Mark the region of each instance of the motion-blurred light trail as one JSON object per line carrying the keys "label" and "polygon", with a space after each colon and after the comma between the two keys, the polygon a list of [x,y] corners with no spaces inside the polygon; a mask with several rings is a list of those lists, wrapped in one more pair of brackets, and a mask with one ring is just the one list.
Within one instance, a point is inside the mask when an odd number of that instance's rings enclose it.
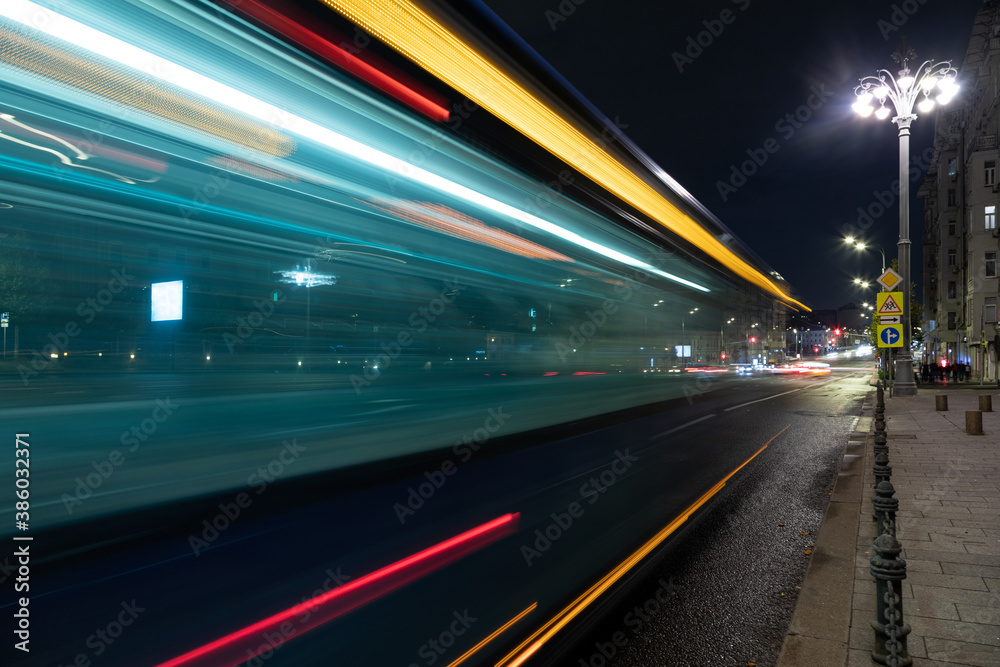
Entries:
{"label": "motion-blurred light trail", "polygon": [[[161,664],[156,667],[233,667],[271,648],[261,635],[277,632],[281,635],[293,639],[394,591],[492,543],[515,532],[519,523],[520,513],[513,513],[502,516],[311,599]],[[292,624],[295,630],[291,635],[278,629],[284,624]],[[294,618],[306,614],[307,622],[292,623]]]}
{"label": "motion-blurred light trail", "polygon": [[495,667],[520,667],[550,639],[582,612],[616,582],[662,543],[701,507],[724,487],[727,481],[769,446],[772,442],[789,428],[790,424],[770,438],[749,458],[723,478],[666,526],[621,563],[568,605],[506,656],[497,663]]}
{"label": "motion-blurred light trail", "polygon": [[749,265],[708,231],[666,199],[644,180],[506,72],[412,2],[405,0],[321,0],[326,4],[469,98],[601,186],[645,213],[669,230],[702,250],[745,279],[788,302],[809,310],[805,305],[793,299],[769,278]]}
{"label": "motion-blurred light trail", "polygon": [[256,0],[224,0],[234,8],[258,20],[288,39],[326,59],[435,121],[443,122],[449,119],[450,113],[443,100],[435,100],[397,79],[281,13]]}
{"label": "motion-blurred light trail", "polygon": [[531,612],[537,607],[537,601],[508,621],[503,625],[478,643],[464,654],[446,667],[457,667],[481,649],[491,641],[497,637]]}
{"label": "motion-blurred light trail", "polygon": [[[230,108],[238,115],[249,116],[262,121],[265,128],[278,128],[304,137],[391,173],[398,174],[434,189],[528,225],[625,265],[640,269],[702,292],[710,292],[707,287],[665,271],[496,199],[355,140],[167,60],[26,0],[6,0],[0,6],[0,15],[78,47],[189,91],[199,96]],[[165,108],[160,114],[166,116]]]}

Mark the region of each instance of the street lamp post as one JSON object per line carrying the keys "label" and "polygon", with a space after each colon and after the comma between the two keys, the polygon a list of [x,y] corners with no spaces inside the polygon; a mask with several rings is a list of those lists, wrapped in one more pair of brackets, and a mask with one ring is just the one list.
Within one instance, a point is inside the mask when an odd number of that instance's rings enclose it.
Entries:
{"label": "street lamp post", "polygon": [[[852,108],[865,118],[873,114],[882,121],[890,115],[891,109],[885,105],[888,99],[897,114],[892,120],[899,129],[899,193],[900,229],[898,247],[899,266],[903,284],[903,346],[897,360],[895,395],[915,395],[917,391],[913,375],[911,351],[910,298],[909,181],[909,147],[910,125],[917,117],[913,110],[917,97],[924,96],[916,107],[925,114],[933,110],[936,101],[929,96],[935,88],[939,89],[936,99],[938,103],[947,104],[957,92],[958,86],[955,82],[957,71],[949,61],[942,62],[926,61],[916,69],[916,77],[906,64],[917,56],[904,39],[892,57],[902,68],[895,77],[888,69],[878,70],[875,75],[864,77],[855,89],[857,100]],[[872,104],[873,100],[880,105],[877,111]]]}

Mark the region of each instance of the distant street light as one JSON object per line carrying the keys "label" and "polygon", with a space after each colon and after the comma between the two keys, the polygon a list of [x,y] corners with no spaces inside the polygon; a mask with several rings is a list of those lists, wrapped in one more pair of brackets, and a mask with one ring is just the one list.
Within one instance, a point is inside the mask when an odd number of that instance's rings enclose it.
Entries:
{"label": "distant street light", "polygon": [[337,276],[317,273],[313,272],[311,264],[313,258],[307,258],[305,270],[297,266],[295,270],[280,270],[274,272],[282,277],[282,282],[293,284],[306,287],[306,315],[305,338],[305,354],[309,357],[311,342],[311,315],[310,310],[311,306],[310,287],[336,284]]}
{"label": "distant street light", "polygon": [[[909,68],[907,63],[916,57],[916,53],[907,45],[904,38],[892,58],[902,67],[897,76],[884,69],[877,71],[875,75],[862,78],[855,90],[857,100],[852,106],[863,118],[873,114],[882,121],[891,114],[891,109],[885,105],[888,98],[897,115],[892,119],[899,129],[899,189],[900,231],[898,245],[899,267],[903,284],[903,346],[897,359],[895,393],[899,395],[915,395],[917,391],[913,375],[911,352],[910,307],[911,292],[910,285],[909,194],[909,148],[910,124],[918,117],[912,111],[918,97],[923,96],[917,107],[922,113],[928,113],[934,109],[936,101],[929,96],[937,88],[936,103],[947,104],[960,88],[955,81],[958,73],[949,61],[942,62],[926,61],[916,69],[916,77]],[[876,99],[880,107],[876,110],[871,103]]]}
{"label": "distant street light", "polygon": [[851,245],[857,250],[875,249],[880,252],[882,259],[882,273],[884,273],[887,265],[885,252],[882,246],[870,244],[851,237],[845,238],[845,242]]}

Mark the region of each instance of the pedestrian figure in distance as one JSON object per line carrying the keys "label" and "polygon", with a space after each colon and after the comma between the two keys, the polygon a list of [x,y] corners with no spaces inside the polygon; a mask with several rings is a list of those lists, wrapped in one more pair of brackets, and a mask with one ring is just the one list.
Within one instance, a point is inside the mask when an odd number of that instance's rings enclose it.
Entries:
{"label": "pedestrian figure in distance", "polygon": [[965,364],[957,364],[957,381],[962,382],[965,378]]}

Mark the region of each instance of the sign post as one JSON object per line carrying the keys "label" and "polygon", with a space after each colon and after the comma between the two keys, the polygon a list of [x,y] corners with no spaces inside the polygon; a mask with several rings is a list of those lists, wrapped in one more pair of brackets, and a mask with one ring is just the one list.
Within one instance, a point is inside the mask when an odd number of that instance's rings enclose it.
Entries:
{"label": "sign post", "polygon": [[9,313],[4,311],[0,317],[0,325],[3,329],[4,338],[3,343],[3,358],[6,359],[6,341],[7,329],[9,326]]}

